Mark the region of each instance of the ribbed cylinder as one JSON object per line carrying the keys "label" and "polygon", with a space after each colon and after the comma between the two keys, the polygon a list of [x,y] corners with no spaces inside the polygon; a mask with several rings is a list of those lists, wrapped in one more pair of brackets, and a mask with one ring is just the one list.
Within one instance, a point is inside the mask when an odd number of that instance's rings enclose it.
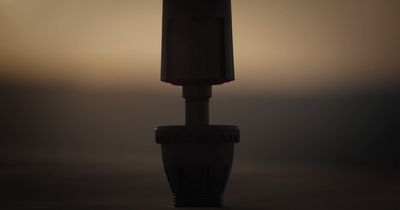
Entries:
{"label": "ribbed cylinder", "polygon": [[161,73],[161,80],[176,85],[213,85],[220,84],[234,80],[233,44],[232,33],[231,0],[163,0],[163,25]]}
{"label": "ribbed cylinder", "polygon": [[177,207],[222,207],[223,205],[223,198],[222,194],[217,193],[215,194],[179,194],[175,193],[173,194],[174,206]]}

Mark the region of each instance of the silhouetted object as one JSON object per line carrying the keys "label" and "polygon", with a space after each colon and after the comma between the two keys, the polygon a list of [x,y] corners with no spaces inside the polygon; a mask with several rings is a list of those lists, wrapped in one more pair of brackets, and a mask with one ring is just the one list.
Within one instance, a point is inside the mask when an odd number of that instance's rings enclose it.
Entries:
{"label": "silhouetted object", "polygon": [[186,102],[186,126],[164,126],[156,128],[156,142],[161,144],[164,167],[174,196],[174,206],[179,207],[222,207],[222,196],[232,166],[234,147],[234,143],[239,142],[239,130],[237,126],[217,125],[209,125],[209,113],[208,102],[211,95],[211,85],[220,84],[234,80],[231,11],[231,0],[163,0],[162,64],[161,81],[183,86],[183,96]]}

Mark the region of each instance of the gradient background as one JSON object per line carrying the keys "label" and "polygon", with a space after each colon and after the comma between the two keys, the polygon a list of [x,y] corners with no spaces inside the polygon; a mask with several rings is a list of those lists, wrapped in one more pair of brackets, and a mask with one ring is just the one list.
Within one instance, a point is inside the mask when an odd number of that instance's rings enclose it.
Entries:
{"label": "gradient background", "polygon": [[[215,87],[211,105],[211,122],[217,124],[236,124],[241,127],[242,139],[236,150],[235,162],[226,192],[226,204],[231,207],[274,209],[400,209],[400,203],[400,110],[400,2],[396,0],[335,1],[317,0],[232,0],[236,81]],[[158,125],[183,124],[184,105],[180,88],[160,82],[161,34],[161,0],[0,0],[0,207],[29,208],[161,208],[170,205],[169,188],[163,171],[159,146],[154,142],[154,127]]]}

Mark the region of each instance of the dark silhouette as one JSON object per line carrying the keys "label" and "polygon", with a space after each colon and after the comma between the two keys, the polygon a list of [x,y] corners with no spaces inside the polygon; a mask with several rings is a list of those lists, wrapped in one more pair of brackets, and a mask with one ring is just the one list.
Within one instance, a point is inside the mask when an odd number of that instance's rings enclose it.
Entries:
{"label": "dark silhouette", "polygon": [[161,80],[176,85],[183,86],[183,96],[186,102],[186,126],[164,126],[156,128],[156,142],[162,145],[162,154],[164,166],[174,197],[174,206],[179,207],[222,207],[222,196],[232,165],[234,146],[239,140],[239,130],[236,126],[218,125],[209,125],[209,111],[208,102],[211,95],[211,85],[217,85],[234,80],[231,13],[231,7],[230,0],[164,0],[163,13],[162,67]]}

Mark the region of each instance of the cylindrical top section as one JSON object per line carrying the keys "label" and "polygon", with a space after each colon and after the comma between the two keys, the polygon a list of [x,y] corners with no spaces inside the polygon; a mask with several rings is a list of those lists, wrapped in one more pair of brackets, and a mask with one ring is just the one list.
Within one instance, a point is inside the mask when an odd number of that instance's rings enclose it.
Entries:
{"label": "cylindrical top section", "polygon": [[232,41],[231,0],[163,0],[163,23],[162,56],[161,80],[176,85],[215,85],[234,80],[233,50]]}

